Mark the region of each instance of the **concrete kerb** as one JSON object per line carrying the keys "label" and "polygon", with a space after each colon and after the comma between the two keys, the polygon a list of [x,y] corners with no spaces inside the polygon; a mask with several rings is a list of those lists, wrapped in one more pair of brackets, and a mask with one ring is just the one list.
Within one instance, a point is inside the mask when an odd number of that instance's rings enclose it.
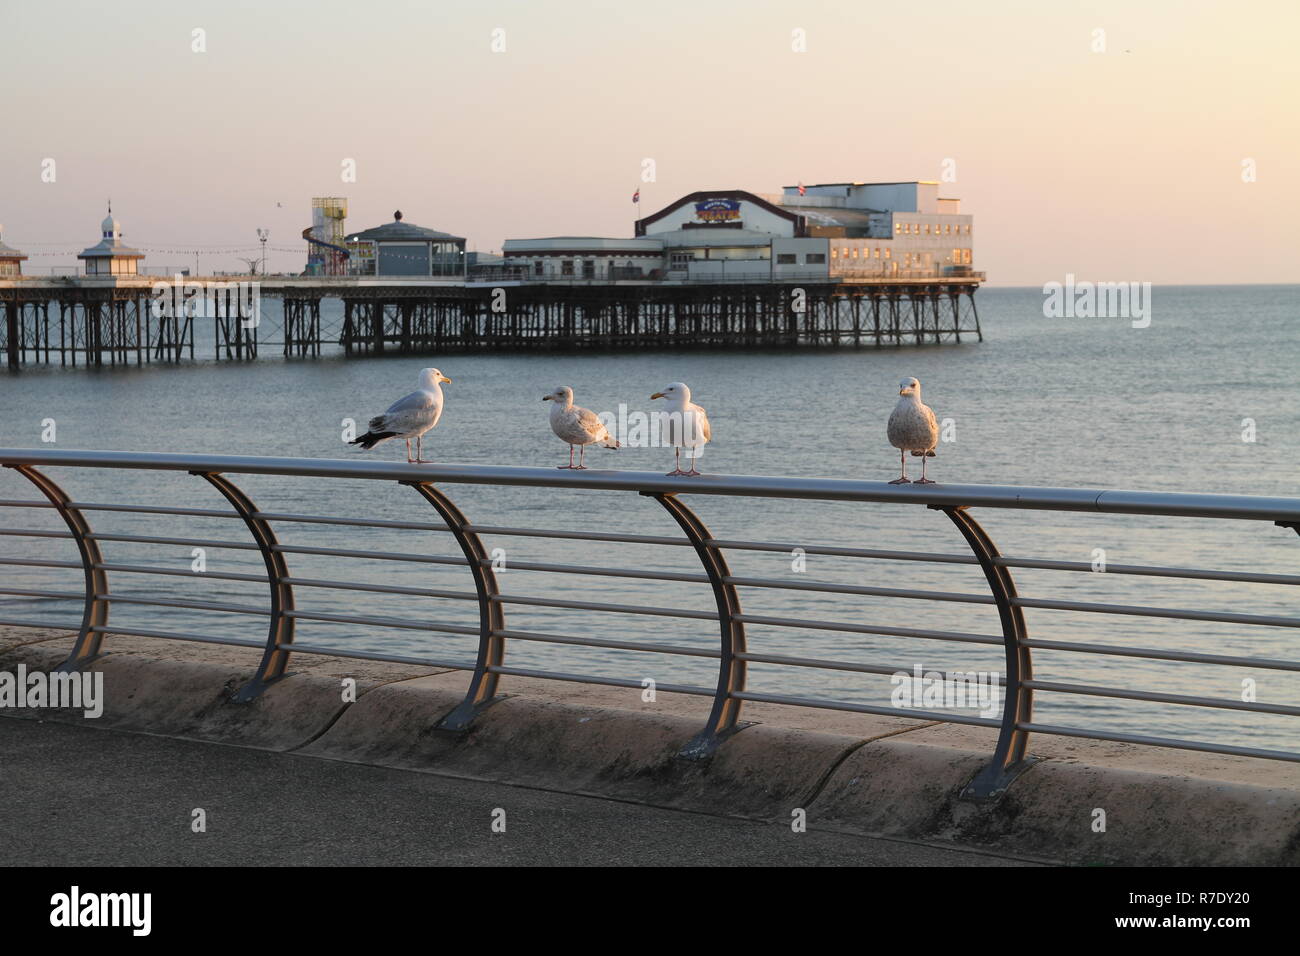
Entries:
{"label": "concrete kerb", "polygon": [[[793,712],[789,726],[759,723],[729,737],[709,760],[690,761],[676,755],[701,726],[700,699],[661,694],[657,704],[639,704],[635,693],[520,678],[509,682],[510,695],[488,707],[464,735],[435,731],[436,723],[460,701],[468,682],[466,673],[299,654],[289,676],[250,704],[234,704],[229,695],[252,675],[260,654],[243,648],[112,637],[110,652],[94,666],[105,673],[105,715],[93,725],[299,753],[318,757],[616,798],[658,806],[790,823],[792,810],[804,808],[812,825],[929,842],[940,841],[1079,863],[1170,864],[1294,864],[1300,861],[1300,784],[1293,765],[1165,751],[1035,737],[1034,751],[1048,757],[1021,776],[1001,798],[984,806],[961,801],[957,795],[991,753],[983,732],[898,718],[858,719],[860,715]],[[24,643],[0,653],[0,669],[50,669],[65,658],[72,641],[65,638]],[[357,701],[348,705],[341,700],[339,674],[355,676]],[[26,715],[81,722],[85,718],[42,711]],[[1105,812],[1105,830],[1097,829],[1097,809]]]}
{"label": "concrete kerb", "polygon": [[[278,751],[295,750],[324,733],[348,706],[339,677],[312,672],[342,659],[308,659],[252,702],[234,703],[233,694],[253,677],[261,658],[260,651],[223,645],[184,644],[110,635],[105,654],[88,669],[104,674],[103,715],[88,721],[81,710],[42,709],[11,712],[11,716],[58,720],[120,730],[157,734]],[[72,638],[56,634],[45,640],[29,641],[0,651],[0,670],[12,671],[21,663],[30,671],[54,671],[67,657],[72,647]],[[369,669],[354,667],[357,699],[388,681],[432,672],[429,668],[404,667]]]}

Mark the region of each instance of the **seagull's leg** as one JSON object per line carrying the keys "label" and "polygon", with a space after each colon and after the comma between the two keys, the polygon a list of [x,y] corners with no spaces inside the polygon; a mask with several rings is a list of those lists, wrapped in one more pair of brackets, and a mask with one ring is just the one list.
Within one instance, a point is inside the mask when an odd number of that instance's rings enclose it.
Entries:
{"label": "seagull's leg", "polygon": [[698,476],[701,474],[697,468],[698,450],[690,457],[690,469],[684,473],[689,476]]}
{"label": "seagull's leg", "polygon": [[410,438],[405,439],[407,459],[408,463],[414,463],[411,455],[411,451]]}
{"label": "seagull's leg", "polygon": [[556,466],[560,470],[573,469],[573,447],[570,443],[569,448],[569,465]]}
{"label": "seagull's leg", "polygon": [[579,445],[579,463],[576,469],[582,470],[586,470],[585,461],[585,445]]}
{"label": "seagull's leg", "polygon": [[906,474],[906,449],[900,449],[900,457],[901,477],[888,483],[893,484],[911,483]]}
{"label": "seagull's leg", "polygon": [[920,479],[918,479],[916,483],[935,483],[934,481],[926,477],[927,464],[929,455],[924,453],[922,456],[922,475]]}
{"label": "seagull's leg", "polygon": [[675,468],[672,472],[666,473],[669,476],[680,475],[684,474],[680,467],[680,446],[674,446],[675,454]]}

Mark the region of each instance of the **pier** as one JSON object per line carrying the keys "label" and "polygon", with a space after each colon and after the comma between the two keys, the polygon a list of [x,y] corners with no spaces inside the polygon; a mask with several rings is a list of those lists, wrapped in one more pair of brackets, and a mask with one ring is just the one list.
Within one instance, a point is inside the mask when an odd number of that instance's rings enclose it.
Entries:
{"label": "pier", "polygon": [[[204,298],[205,307],[166,308],[172,281],[152,276],[23,277],[0,279],[0,345],[9,369],[38,364],[105,366],[194,360],[197,335],[210,335],[217,360],[250,361],[269,351],[288,357],[316,357],[327,347],[339,346],[346,355],[413,354],[448,352],[609,349],[726,349],[816,347],[889,347],[983,340],[974,296],[983,274],[956,276],[790,279],[781,281],[533,280],[515,275],[446,280],[375,277],[182,277],[182,283],[220,291]],[[241,314],[236,284],[250,284],[259,298],[256,322]],[[341,320],[322,320],[322,302],[341,304]],[[279,317],[262,307],[268,299],[280,302]]]}

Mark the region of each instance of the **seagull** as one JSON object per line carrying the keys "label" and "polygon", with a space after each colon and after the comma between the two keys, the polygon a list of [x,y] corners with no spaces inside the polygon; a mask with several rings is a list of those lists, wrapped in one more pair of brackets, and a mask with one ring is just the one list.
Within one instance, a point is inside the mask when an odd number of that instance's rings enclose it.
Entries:
{"label": "seagull", "polygon": [[[452,382],[436,368],[425,368],[420,373],[420,388],[395,402],[385,413],[370,420],[367,433],[349,442],[368,450],[383,441],[396,437],[404,438],[406,445],[408,463],[426,463],[421,456],[421,437],[437,424],[442,412],[444,399],[440,384]],[[411,457],[411,438],[416,439],[416,458]]]}
{"label": "seagull", "polygon": [[938,425],[933,410],[920,401],[921,386],[916,378],[908,378],[900,382],[899,390],[900,398],[888,421],[887,433],[890,443],[900,450],[901,476],[889,484],[909,483],[906,473],[906,456],[909,452],[914,456],[922,457],[922,475],[915,483],[935,483],[926,477],[926,465],[928,457],[934,457],[939,433]]}
{"label": "seagull", "polygon": [[[558,468],[579,470],[587,468],[583,462],[587,445],[599,443],[604,447],[618,449],[619,442],[610,436],[604,423],[591,410],[573,405],[573,389],[567,386],[555,388],[553,393],[543,396],[542,400],[555,402],[550,411],[550,424],[555,434],[569,446],[569,464]],[[573,453],[575,445],[579,448],[579,464],[573,465]]]}
{"label": "seagull", "polygon": [[[651,395],[651,399],[666,398],[670,416],[668,423],[670,429],[668,439],[675,447],[675,470],[666,474],[671,476],[676,475],[696,476],[701,475],[695,465],[703,445],[711,440],[711,429],[705,410],[700,406],[691,402],[690,387],[678,381]],[[690,471],[683,471],[680,467],[680,452],[682,447],[698,449],[692,457]],[[672,426],[680,421],[680,431]]]}

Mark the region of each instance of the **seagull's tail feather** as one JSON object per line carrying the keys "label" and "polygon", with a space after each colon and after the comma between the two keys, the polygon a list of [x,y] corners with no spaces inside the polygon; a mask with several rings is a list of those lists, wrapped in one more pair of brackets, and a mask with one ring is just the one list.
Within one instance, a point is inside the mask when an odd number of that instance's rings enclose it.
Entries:
{"label": "seagull's tail feather", "polygon": [[621,447],[619,442],[615,439],[607,436],[601,443],[603,447],[613,449],[618,449]]}
{"label": "seagull's tail feather", "polygon": [[371,431],[353,440],[348,444],[358,445],[362,448],[368,450],[372,448],[379,443],[395,436],[396,432],[377,432]]}

